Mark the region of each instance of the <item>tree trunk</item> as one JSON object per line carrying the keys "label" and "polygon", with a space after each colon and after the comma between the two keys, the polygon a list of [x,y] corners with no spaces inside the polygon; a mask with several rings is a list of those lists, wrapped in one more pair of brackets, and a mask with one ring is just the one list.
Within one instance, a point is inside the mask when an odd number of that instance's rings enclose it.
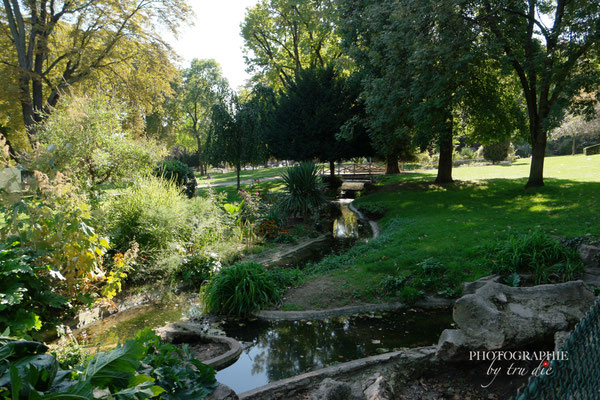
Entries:
{"label": "tree trunk", "polygon": [[329,162],[330,164],[330,174],[332,177],[335,176],[335,160]]}
{"label": "tree trunk", "polygon": [[197,152],[198,162],[198,166],[200,173],[201,176],[204,176],[203,165],[201,154],[202,154],[201,138],[200,138],[199,134],[196,133],[197,143]]}
{"label": "tree trunk", "polygon": [[241,164],[238,162],[235,167],[236,168],[237,182],[237,190],[239,191],[241,188],[240,180],[240,176]]}
{"label": "tree trunk", "polygon": [[395,174],[399,174],[400,172],[398,166],[398,157],[397,153],[388,154],[386,158],[386,169],[385,174],[388,175]]}
{"label": "tree trunk", "polygon": [[572,138],[572,155],[575,155],[576,153],[576,138],[574,135]]}
{"label": "tree trunk", "polygon": [[546,135],[540,125],[535,128],[536,133],[532,138],[532,157],[529,178],[525,188],[536,187],[540,187],[544,186],[543,177],[543,173],[546,145]]}
{"label": "tree trunk", "polygon": [[451,183],[453,182],[452,175],[452,166],[453,144],[453,123],[451,116],[446,132],[441,132],[439,139],[440,157],[439,155],[438,171],[435,183],[442,184]]}

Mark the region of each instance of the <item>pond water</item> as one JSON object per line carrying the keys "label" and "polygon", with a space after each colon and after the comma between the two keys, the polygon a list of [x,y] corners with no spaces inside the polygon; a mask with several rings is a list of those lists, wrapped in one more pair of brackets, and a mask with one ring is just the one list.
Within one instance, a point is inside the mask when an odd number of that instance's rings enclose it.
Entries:
{"label": "pond water", "polygon": [[[450,310],[420,311],[412,309],[309,321],[283,321],[271,322],[256,320],[226,320],[218,324],[218,329],[241,342],[244,350],[238,361],[217,373],[217,379],[239,393],[282,379],[335,364],[391,351],[404,347],[414,347],[434,344],[443,330],[451,326],[452,314]],[[87,338],[87,347],[105,350],[134,337],[137,332],[146,327],[154,328],[182,320],[192,306],[196,306],[197,298],[182,296],[163,301],[141,305],[108,317],[76,332],[79,337]],[[312,249],[295,262],[303,264],[320,260],[326,254],[345,251],[358,240],[368,240],[372,233],[369,225],[360,220],[348,207],[349,200],[340,199],[338,212],[334,216],[333,234],[330,240],[323,242],[320,247]]]}
{"label": "pond water", "polygon": [[[394,350],[403,347],[414,347],[434,344],[443,330],[451,326],[452,314],[450,310],[435,310],[429,311],[407,309],[401,310],[309,321],[279,321],[243,320],[229,319],[220,323],[218,328],[228,336],[242,342],[243,352],[238,361],[217,373],[217,379],[239,393],[282,379],[335,364]],[[138,331],[146,327],[159,327],[171,322],[180,321],[193,302],[179,299],[171,304],[152,303],[136,307],[111,316],[76,333],[88,337],[88,347],[104,350],[114,348],[115,344],[133,338]]]}
{"label": "pond water", "polygon": [[419,310],[400,310],[391,312],[366,314],[362,315],[309,321],[287,321],[269,322],[263,321],[243,322],[229,321],[223,324],[222,328],[227,335],[240,341],[244,350],[237,362],[217,373],[217,380],[229,386],[238,393],[243,392],[282,379],[335,364],[391,351],[404,347],[415,347],[435,344],[443,330],[450,327],[452,322],[452,314],[450,310],[423,311]]}

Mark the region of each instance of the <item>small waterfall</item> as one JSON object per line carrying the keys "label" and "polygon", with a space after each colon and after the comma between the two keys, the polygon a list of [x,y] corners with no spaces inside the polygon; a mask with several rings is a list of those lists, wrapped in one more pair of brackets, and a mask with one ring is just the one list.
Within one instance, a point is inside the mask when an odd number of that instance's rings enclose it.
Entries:
{"label": "small waterfall", "polygon": [[355,239],[359,237],[359,228],[357,215],[349,209],[348,205],[351,201],[351,199],[340,199],[338,202],[341,214],[333,223],[333,237],[337,239]]}

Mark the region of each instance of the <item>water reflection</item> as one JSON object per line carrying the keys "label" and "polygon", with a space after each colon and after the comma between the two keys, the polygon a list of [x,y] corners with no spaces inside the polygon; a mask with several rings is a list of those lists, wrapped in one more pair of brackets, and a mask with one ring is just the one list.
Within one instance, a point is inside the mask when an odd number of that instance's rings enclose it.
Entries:
{"label": "water reflection", "polygon": [[275,323],[256,321],[250,323],[244,322],[242,327],[235,321],[226,322],[223,327],[228,336],[234,337],[243,343],[244,353],[237,362],[217,374],[217,379],[240,393],[265,384],[337,363],[360,358],[403,347],[413,347],[432,344],[436,342],[442,330],[449,327],[452,319],[449,310],[427,312],[405,311],[392,312],[382,315],[371,315],[315,321],[283,321]]}
{"label": "water reflection", "polygon": [[359,238],[360,234],[366,231],[360,224],[356,214],[350,210],[348,206],[352,199],[341,199],[337,201],[339,213],[333,223],[333,237],[337,239],[355,239]]}

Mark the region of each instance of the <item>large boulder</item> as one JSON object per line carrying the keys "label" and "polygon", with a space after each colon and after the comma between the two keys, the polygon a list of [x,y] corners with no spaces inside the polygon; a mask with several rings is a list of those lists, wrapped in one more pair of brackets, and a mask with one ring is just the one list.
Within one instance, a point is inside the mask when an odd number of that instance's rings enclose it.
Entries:
{"label": "large boulder", "polygon": [[511,287],[490,281],[471,294],[463,296],[455,303],[453,317],[458,329],[444,331],[439,339],[437,357],[444,360],[465,358],[470,350],[491,350],[513,348],[536,341],[552,338],[555,332],[568,330],[580,320],[594,303],[595,296],[582,281],[574,281],[565,283],[527,287]]}

